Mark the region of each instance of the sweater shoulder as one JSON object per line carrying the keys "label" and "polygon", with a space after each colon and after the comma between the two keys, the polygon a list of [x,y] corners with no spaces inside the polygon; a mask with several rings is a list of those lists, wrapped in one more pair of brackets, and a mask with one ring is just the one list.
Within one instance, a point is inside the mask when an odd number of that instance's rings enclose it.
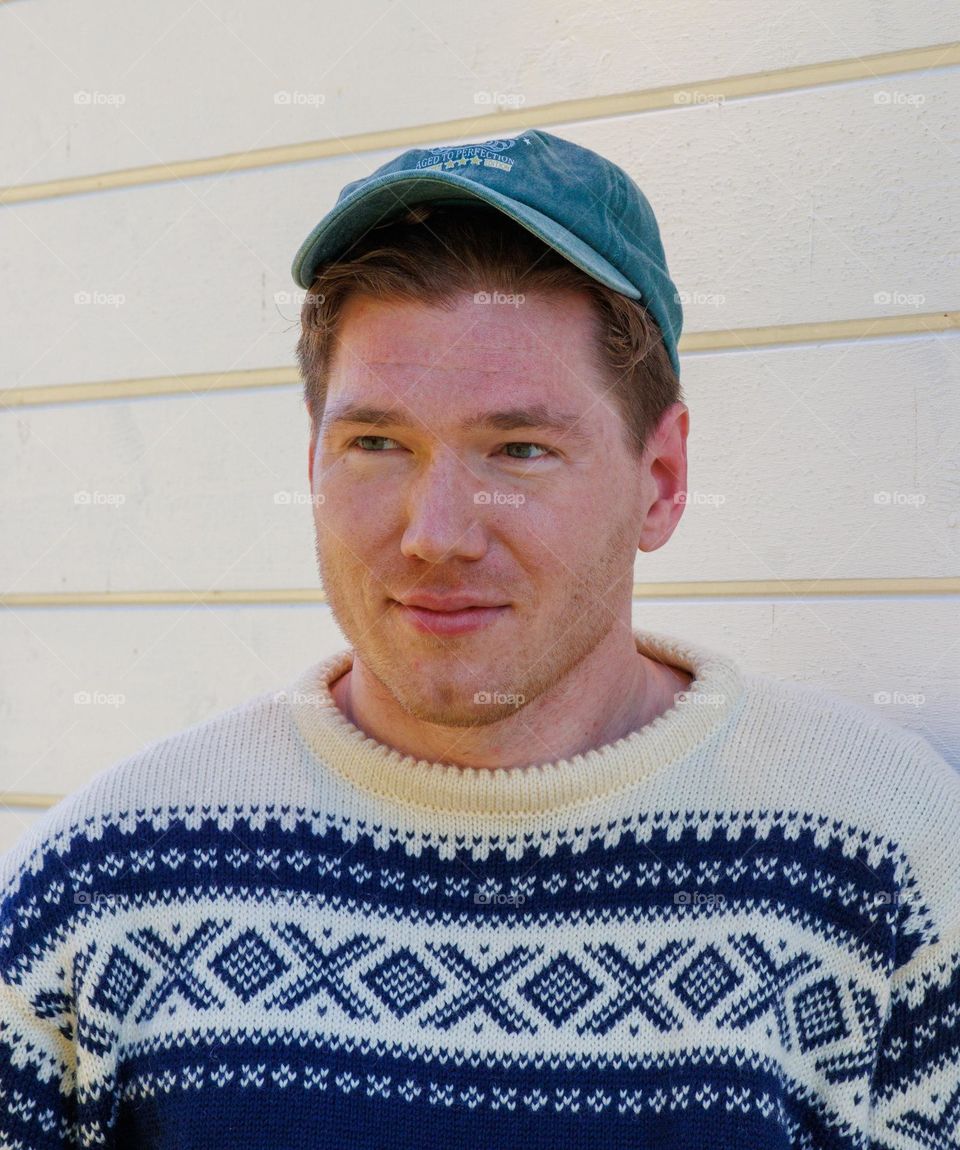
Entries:
{"label": "sweater shoulder", "polygon": [[907,780],[902,769],[909,770],[909,780],[919,786],[960,795],[960,771],[953,767],[922,732],[894,721],[879,709],[856,701],[819,685],[748,671],[743,673],[747,687],[740,721],[760,735],[766,731],[771,742],[780,738],[798,760],[808,765],[810,757],[819,756],[824,765],[822,781],[829,784],[854,776],[871,780],[890,798],[888,787],[900,795]]}
{"label": "sweater shoulder", "polygon": [[756,792],[778,805],[831,819],[865,844],[883,841],[899,853],[907,881],[915,884],[930,910],[933,934],[956,931],[960,923],[960,774],[921,732],[904,726],[874,709],[819,686],[746,671],[747,690],[738,717],[738,742],[751,748],[744,759],[755,776]]}
{"label": "sweater shoulder", "polygon": [[65,855],[80,837],[95,841],[110,826],[143,823],[157,830],[172,816],[228,802],[242,802],[253,791],[269,789],[263,777],[267,761],[283,753],[284,740],[296,749],[281,691],[263,691],[196,723],[156,739],[108,765],[45,811],[12,848],[0,856],[0,900],[13,894],[26,872],[38,873],[54,855]]}

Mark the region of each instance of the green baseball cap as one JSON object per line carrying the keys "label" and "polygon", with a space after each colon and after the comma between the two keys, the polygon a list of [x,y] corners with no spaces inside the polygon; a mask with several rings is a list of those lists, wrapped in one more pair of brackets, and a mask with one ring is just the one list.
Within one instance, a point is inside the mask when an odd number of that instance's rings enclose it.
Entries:
{"label": "green baseball cap", "polygon": [[335,206],[316,224],[295,255],[291,271],[297,285],[309,289],[320,265],[348,255],[352,246],[371,228],[419,202],[452,203],[483,201],[516,221],[593,278],[632,299],[641,300],[658,324],[677,376],[680,370],[677,348],[684,318],[678,292],[670,276],[655,215],[644,193],[623,169],[594,151],[537,128],[514,137],[493,139],[473,144],[407,150],[364,177],[343,186]]}

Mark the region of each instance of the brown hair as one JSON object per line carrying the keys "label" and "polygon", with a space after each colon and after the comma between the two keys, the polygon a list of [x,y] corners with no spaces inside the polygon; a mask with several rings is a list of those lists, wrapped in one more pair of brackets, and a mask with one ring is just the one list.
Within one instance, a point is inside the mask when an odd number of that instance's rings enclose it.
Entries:
{"label": "brown hair", "polygon": [[581,290],[589,294],[597,321],[596,360],[623,418],[628,446],[640,457],[649,435],[667,408],[682,399],[680,385],[655,320],[641,304],[599,283],[509,217],[486,205],[419,205],[369,231],[344,256],[319,268],[301,310],[301,332],[296,349],[311,426],[316,429],[322,419],[340,312],[347,295],[352,292],[383,300],[404,300],[452,308],[456,293],[485,291],[524,294],[536,291]]}

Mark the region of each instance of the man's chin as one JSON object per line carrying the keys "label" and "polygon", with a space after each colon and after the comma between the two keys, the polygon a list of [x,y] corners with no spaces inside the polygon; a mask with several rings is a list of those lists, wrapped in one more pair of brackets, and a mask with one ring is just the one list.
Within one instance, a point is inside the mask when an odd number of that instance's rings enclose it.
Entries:
{"label": "man's chin", "polygon": [[421,722],[452,728],[466,728],[489,725],[511,717],[523,706],[524,700],[519,694],[494,687],[485,689],[474,682],[455,683],[441,678],[430,684],[419,681],[415,691],[411,691],[411,677],[406,677],[402,682],[394,685],[387,684],[398,704],[410,716]]}

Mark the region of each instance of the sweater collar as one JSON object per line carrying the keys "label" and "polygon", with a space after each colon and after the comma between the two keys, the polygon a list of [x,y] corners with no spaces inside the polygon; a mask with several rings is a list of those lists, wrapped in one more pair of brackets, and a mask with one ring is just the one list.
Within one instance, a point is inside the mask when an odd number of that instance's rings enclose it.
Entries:
{"label": "sweater collar", "polygon": [[316,759],[365,793],[431,810],[477,815],[543,813],[602,798],[648,780],[669,765],[694,753],[731,715],[744,692],[744,678],[738,662],[711,649],[663,634],[632,628],[638,652],[689,671],[695,678],[683,697],[645,726],[615,741],[562,760],[530,766],[484,769],[416,759],[373,739],[342,715],[329,686],[353,664],[353,649],[345,648],[306,669],[284,693],[300,737]]}

